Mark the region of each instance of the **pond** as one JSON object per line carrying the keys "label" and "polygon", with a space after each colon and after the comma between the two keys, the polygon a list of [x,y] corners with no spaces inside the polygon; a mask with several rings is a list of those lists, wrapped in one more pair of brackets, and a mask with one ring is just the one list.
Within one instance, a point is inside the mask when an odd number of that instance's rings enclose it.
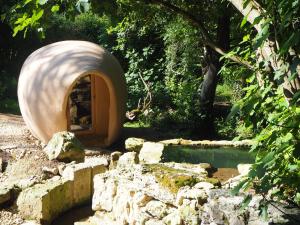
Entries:
{"label": "pond", "polygon": [[218,168],[236,168],[238,164],[246,164],[254,162],[254,156],[250,153],[248,148],[226,147],[212,148],[208,148],[189,146],[183,146],[177,145],[179,146],[167,146],[164,152],[163,157],[163,161],[166,162],[189,163],[195,164],[202,163],[210,163],[213,167]]}

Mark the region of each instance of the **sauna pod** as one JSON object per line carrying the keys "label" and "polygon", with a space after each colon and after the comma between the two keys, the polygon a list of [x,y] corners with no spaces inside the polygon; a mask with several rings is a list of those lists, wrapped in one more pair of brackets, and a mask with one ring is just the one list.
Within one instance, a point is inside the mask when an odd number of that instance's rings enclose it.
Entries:
{"label": "sauna pod", "polygon": [[26,124],[34,136],[39,139],[44,143],[48,142],[54,133],[67,130],[75,133],[78,138],[85,144],[92,146],[109,146],[118,139],[123,125],[127,93],[125,79],[123,71],[119,63],[114,56],[104,49],[97,45],[86,41],[62,41],[45,46],[35,51],[26,59],[21,70],[18,85],[18,96],[20,108],[23,117]]}

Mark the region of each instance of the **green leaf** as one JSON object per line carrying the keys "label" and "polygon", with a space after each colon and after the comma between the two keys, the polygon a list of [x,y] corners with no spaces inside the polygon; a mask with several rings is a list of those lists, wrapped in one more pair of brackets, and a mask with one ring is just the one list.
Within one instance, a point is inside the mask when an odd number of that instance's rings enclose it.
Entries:
{"label": "green leaf", "polygon": [[238,114],[236,113],[238,113],[240,109],[240,105],[239,104],[235,104],[231,109],[231,110],[226,119],[225,122],[227,122],[236,115]]}
{"label": "green leaf", "polygon": [[54,5],[53,7],[52,5],[51,12],[55,13],[59,11],[60,10],[60,6],[58,5]]}
{"label": "green leaf", "polygon": [[237,185],[231,190],[231,194],[233,195],[237,195],[239,192],[243,187],[244,186],[247,184],[248,180],[249,179],[245,179],[241,181],[240,181],[238,185]]}
{"label": "green leaf", "polygon": [[246,17],[245,15],[240,25],[240,28],[243,28],[247,22],[248,16],[247,14]]}
{"label": "green leaf", "polygon": [[260,204],[259,211],[260,209],[260,214],[259,212],[260,216],[264,219],[263,220],[267,221],[268,217],[268,208],[266,204]]}
{"label": "green leaf", "polygon": [[244,210],[247,206],[248,208],[248,206],[252,199],[252,195],[248,194],[250,195],[248,195],[244,198],[242,203],[241,204],[240,210]]}

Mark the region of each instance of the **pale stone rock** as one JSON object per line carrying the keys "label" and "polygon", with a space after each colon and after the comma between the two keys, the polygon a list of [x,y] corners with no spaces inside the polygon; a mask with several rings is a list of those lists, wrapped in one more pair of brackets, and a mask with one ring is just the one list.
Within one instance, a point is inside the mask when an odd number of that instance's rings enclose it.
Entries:
{"label": "pale stone rock", "polygon": [[176,199],[176,205],[179,206],[183,205],[183,203],[184,199],[188,199],[190,200],[194,199],[196,200],[198,205],[202,205],[206,202],[208,197],[205,190],[203,190],[195,188],[183,187],[178,191]]}
{"label": "pale stone rock", "polygon": [[214,185],[208,182],[201,182],[197,183],[194,187],[200,189],[209,190],[214,188]]}
{"label": "pale stone rock", "polygon": [[201,164],[197,164],[181,163],[169,162],[171,163],[165,163],[163,164],[174,169],[183,170],[192,173],[197,174],[201,176],[205,176],[205,178],[208,174],[205,168],[203,168]]}
{"label": "pale stone rock", "polygon": [[252,165],[253,164],[238,164],[237,168],[239,173],[241,174],[239,175],[246,176],[248,174]]}
{"label": "pale stone rock", "polygon": [[64,164],[60,164],[62,165],[58,165],[58,167],[57,167],[59,172],[59,176],[60,174],[62,177],[63,172],[66,167],[66,165]]}
{"label": "pale stone rock", "polygon": [[109,168],[111,170],[116,168],[117,164],[117,163],[119,159],[122,154],[122,153],[118,151],[114,151],[116,152],[111,153],[110,157],[110,161]]}
{"label": "pale stone rock", "polygon": [[141,192],[137,192],[134,196],[133,200],[135,204],[139,207],[144,207],[147,203],[153,199],[153,197]]}
{"label": "pale stone rock", "polygon": [[82,162],[84,159],[85,154],[82,146],[78,139],[76,138],[74,134],[69,132],[64,131],[62,132],[55,133],[47,145],[44,149],[45,152],[50,160],[57,159],[57,160],[66,161],[68,162],[73,161]]}
{"label": "pale stone rock", "polygon": [[87,164],[83,163],[79,163],[79,164],[72,165],[68,165],[64,170],[62,176],[65,179],[73,181],[74,184],[73,195],[74,204],[76,205],[81,204],[87,202],[91,199],[92,193],[92,168]]}
{"label": "pale stone rock", "polygon": [[96,158],[89,158],[85,160],[85,164],[86,164],[91,167],[92,171],[91,184],[91,189],[93,193],[93,186],[94,188],[93,179],[95,175],[103,173],[107,171],[108,163],[107,159],[103,158],[99,158],[95,157]]}
{"label": "pale stone rock", "polygon": [[34,220],[26,220],[28,221],[24,221],[21,225],[42,225],[40,223]]}
{"label": "pale stone rock", "polygon": [[32,186],[38,183],[39,181],[38,177],[34,176],[32,176],[28,178],[21,179],[14,184],[16,187],[22,189],[22,190]]}
{"label": "pale stone rock", "polygon": [[58,172],[58,168],[54,167],[55,168],[43,167],[42,166],[42,171],[45,173],[54,174],[52,175],[57,175],[59,171]]}
{"label": "pale stone rock", "polygon": [[156,218],[161,219],[166,216],[168,212],[167,211],[167,205],[160,201],[156,200],[151,200],[146,206],[146,211]]}
{"label": "pale stone rock", "polygon": [[104,177],[100,175],[96,175],[94,178],[94,192],[92,200],[92,209],[95,211],[100,211],[104,210],[109,212],[112,211],[114,196],[116,195],[117,187],[116,182],[112,179],[107,179]]}
{"label": "pale stone rock", "polygon": [[148,163],[159,163],[163,154],[164,149],[164,145],[160,143],[149,142],[145,142],[143,145],[142,149],[140,150],[139,159],[141,162]]}
{"label": "pale stone rock", "polygon": [[145,225],[166,225],[163,221],[155,219],[151,219],[147,221],[146,220]]}
{"label": "pale stone rock", "polygon": [[136,152],[127,152],[120,156],[120,157],[117,164],[118,167],[124,167],[139,163],[139,160]]}
{"label": "pale stone rock", "polygon": [[181,225],[183,224],[182,219],[181,219],[178,211],[176,211],[174,212],[169,214],[165,217],[163,218],[163,222],[167,225]]}
{"label": "pale stone rock", "polygon": [[145,141],[145,140],[140,138],[136,138],[132,137],[133,138],[129,138],[125,140],[125,149],[128,151],[133,151],[139,153]]}
{"label": "pale stone rock", "polygon": [[183,222],[183,224],[195,225],[199,225],[200,223],[199,213],[194,209],[188,206],[183,206],[179,207],[179,213],[180,217]]}
{"label": "pale stone rock", "polygon": [[10,201],[11,197],[11,190],[8,188],[4,188],[0,187],[0,205],[9,201]]}
{"label": "pale stone rock", "polygon": [[129,223],[130,219],[130,212],[132,208],[132,196],[131,191],[126,188],[119,186],[119,189],[118,187],[116,195],[114,198],[113,203],[112,212],[114,216],[116,221],[120,224],[125,224]]}
{"label": "pale stone rock", "polygon": [[166,145],[179,145],[182,139],[168,139],[170,140],[165,140],[158,142],[163,144]]}
{"label": "pale stone rock", "polygon": [[73,182],[71,181],[61,179],[56,181],[51,179],[43,184],[38,184],[32,187],[26,189],[21,192],[17,200],[18,209],[23,218],[31,220],[36,220],[42,223],[49,223],[53,219],[63,212],[69,209],[73,206],[73,195],[72,197],[73,189]]}

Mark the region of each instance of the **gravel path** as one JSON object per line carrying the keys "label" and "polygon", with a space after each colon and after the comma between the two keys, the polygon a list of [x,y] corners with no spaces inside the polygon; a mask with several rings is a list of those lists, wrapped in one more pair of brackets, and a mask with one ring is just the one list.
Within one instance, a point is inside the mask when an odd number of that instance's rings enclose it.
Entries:
{"label": "gravel path", "polygon": [[[18,116],[6,114],[0,114],[0,157],[3,161],[1,170],[0,171],[0,185],[2,185],[24,179],[33,178],[40,182],[43,178],[42,166],[52,167],[57,166],[58,162],[55,162],[47,160],[46,156],[43,152],[39,141],[32,136],[26,127],[21,116]],[[0,206],[0,225],[18,225],[23,223],[22,219],[18,214],[14,205],[10,206]]]}

